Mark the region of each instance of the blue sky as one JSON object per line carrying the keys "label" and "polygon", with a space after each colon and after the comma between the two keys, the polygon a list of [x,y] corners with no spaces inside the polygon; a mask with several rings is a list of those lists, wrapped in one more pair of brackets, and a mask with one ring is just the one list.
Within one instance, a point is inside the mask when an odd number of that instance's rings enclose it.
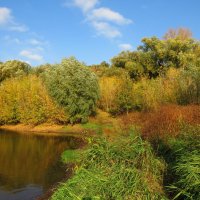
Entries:
{"label": "blue sky", "polygon": [[0,0],[0,60],[5,61],[11,59],[19,59],[31,63],[33,66],[45,63],[52,63],[59,62],[64,57],[74,56],[87,64],[97,64],[104,60],[108,61],[122,50],[133,50],[137,48],[142,38],[154,36],[162,37],[169,28],[187,27],[192,31],[195,38],[200,39],[200,1],[198,0],[103,0]]}

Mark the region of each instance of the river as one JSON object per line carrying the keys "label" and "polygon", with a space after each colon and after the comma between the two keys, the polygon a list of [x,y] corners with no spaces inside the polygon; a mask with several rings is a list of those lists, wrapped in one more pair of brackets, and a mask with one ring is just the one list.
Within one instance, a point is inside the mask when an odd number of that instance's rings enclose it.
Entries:
{"label": "river", "polygon": [[62,152],[67,149],[77,149],[80,144],[80,139],[70,136],[48,136],[32,134],[21,134],[13,132],[0,130],[0,200],[31,200],[35,199],[43,194],[53,185],[58,182],[62,180],[66,172],[66,168],[61,161],[60,157]]}

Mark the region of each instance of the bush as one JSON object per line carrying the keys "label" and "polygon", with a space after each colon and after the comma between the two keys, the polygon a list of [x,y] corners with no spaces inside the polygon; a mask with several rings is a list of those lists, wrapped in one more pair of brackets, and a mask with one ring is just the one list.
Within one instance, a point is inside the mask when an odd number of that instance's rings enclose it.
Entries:
{"label": "bush", "polygon": [[115,108],[116,107],[115,102],[115,97],[117,90],[117,89],[119,85],[119,78],[118,78],[114,76],[110,77],[103,77],[99,79],[100,91],[100,99],[98,103],[98,106],[103,110],[107,112],[109,112]]}
{"label": "bush", "polygon": [[167,94],[164,87],[164,79],[162,78],[159,78],[155,79],[142,79],[141,81],[134,83],[133,88],[133,104],[135,109],[138,110],[144,111],[155,110],[159,107],[160,104],[165,102],[165,95]]}
{"label": "bush", "polygon": [[18,104],[17,95],[16,96],[18,89],[17,84],[14,84],[17,82],[12,79],[5,81],[0,85],[0,103],[1,107],[0,112],[0,124],[8,124],[12,123],[14,124],[19,122]]}
{"label": "bush", "polygon": [[177,101],[178,103],[183,105],[190,104],[200,104],[200,67],[190,67],[190,68],[185,70],[181,70],[179,77],[177,78],[176,89]]}
{"label": "bush", "polygon": [[78,167],[73,178],[62,184],[52,196],[52,200],[72,199],[77,200],[84,199],[119,200],[128,200],[133,199],[144,200],[153,199],[157,200],[166,199],[162,189],[162,177],[164,168],[164,164],[154,156],[152,149],[149,143],[142,140],[141,137],[136,134],[132,134],[129,136],[118,138],[114,142],[109,142],[105,139],[97,139],[92,145],[81,157],[82,159],[80,167]]}
{"label": "bush", "polygon": [[99,97],[99,88],[97,79],[94,73],[90,72],[85,65],[81,63],[74,58],[69,58],[67,59],[63,59],[61,63],[52,67],[45,73],[44,80],[50,95],[55,99],[58,104],[64,108],[66,113],[69,115],[69,119],[71,123],[80,122],[86,122],[90,115],[95,113],[96,103]]}
{"label": "bush", "polygon": [[20,79],[11,79],[4,81],[0,87],[0,103],[1,107],[0,112],[0,124],[4,124],[17,123],[19,122],[27,124],[38,124],[46,122],[62,123],[66,122],[68,118],[64,113],[63,109],[58,106],[53,101],[49,96],[40,79],[34,76],[27,76],[29,77],[24,77]]}
{"label": "bush", "polygon": [[11,60],[13,61],[8,61],[4,63],[0,63],[0,82],[8,78],[10,78],[26,75],[30,72],[31,67],[27,63],[16,60]]}
{"label": "bush", "polygon": [[101,97],[98,106],[105,111],[109,112],[114,115],[124,113],[124,112],[128,113],[133,107],[133,97],[132,90],[133,84],[129,77],[124,74],[119,77],[114,76],[104,77],[100,78],[99,85],[100,83],[100,87]]}
{"label": "bush", "polygon": [[129,111],[133,109],[133,92],[132,94],[133,88],[133,84],[129,77],[126,75],[127,76],[123,76],[121,80],[118,89],[117,87],[116,100],[115,98],[116,105],[116,109],[112,110],[112,113],[117,114],[126,112],[128,114]]}

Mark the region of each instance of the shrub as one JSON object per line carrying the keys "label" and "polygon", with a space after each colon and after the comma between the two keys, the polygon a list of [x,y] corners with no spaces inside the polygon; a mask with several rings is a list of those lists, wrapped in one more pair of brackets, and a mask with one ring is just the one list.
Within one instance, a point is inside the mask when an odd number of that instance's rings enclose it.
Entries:
{"label": "shrub", "polygon": [[144,200],[153,199],[157,200],[166,199],[162,189],[162,177],[164,168],[164,164],[154,156],[152,149],[149,143],[142,140],[141,137],[136,134],[132,134],[129,136],[118,138],[114,142],[109,142],[105,139],[97,139],[85,153],[81,157],[82,159],[80,167],[77,168],[74,176],[65,183],[63,183],[53,195],[52,200],[72,199],[77,200],[84,199],[119,200],[126,200],[133,199]]}
{"label": "shrub", "polygon": [[20,79],[11,79],[4,81],[0,87],[0,102],[1,106],[0,113],[0,124],[18,123],[19,122],[27,124],[38,124],[46,122],[63,123],[67,121],[67,117],[64,113],[63,109],[58,106],[53,101],[49,96],[40,79],[34,76],[27,76],[29,77],[24,77]]}
{"label": "shrub", "polygon": [[71,123],[80,122],[86,122],[89,116],[95,112],[96,107],[96,103],[99,97],[99,88],[97,79],[94,73],[90,72],[85,66],[85,65],[81,63],[74,58],[69,58],[67,59],[63,59],[61,63],[52,67],[45,73],[44,80],[50,95],[55,99],[58,104],[64,108],[66,113],[69,115],[69,119]]}
{"label": "shrub", "polygon": [[196,105],[189,105],[185,106],[175,105],[166,105],[159,107],[156,111],[144,112],[134,112],[127,114],[129,115],[124,115],[120,116],[120,120],[122,128],[125,129],[129,128],[134,125],[141,127],[142,135],[144,137],[152,140],[153,139],[162,139],[170,137],[173,137],[178,135],[180,131],[182,123],[185,123],[196,126],[198,124],[200,124],[200,106]]}
{"label": "shrub", "polygon": [[98,106],[105,111],[108,112],[115,108],[116,107],[115,102],[115,97],[117,90],[117,89],[119,85],[119,79],[117,77],[113,76],[111,77],[103,77],[99,79],[100,91],[100,99],[98,103]]}
{"label": "shrub", "polygon": [[133,104],[135,109],[138,110],[147,111],[152,110],[156,110],[162,102],[163,100],[164,102],[164,91],[165,93],[163,82],[165,81],[161,78],[157,78],[159,79],[150,79],[152,80],[146,79],[142,79],[141,81],[134,83],[133,88]]}
{"label": "shrub", "polygon": [[133,107],[133,103],[132,86],[133,86],[132,82],[128,76],[124,74],[119,77],[114,76],[108,77],[101,77],[99,83],[100,83],[100,87],[101,97],[99,103],[99,107],[105,111],[109,112],[114,115],[126,112],[127,114]]}
{"label": "shrub", "polygon": [[126,112],[128,115],[128,113],[132,108],[133,110],[133,92],[132,94],[133,88],[133,84],[129,77],[126,75],[127,76],[123,76],[121,80],[118,89],[117,87],[116,100],[115,98],[116,105],[116,109],[115,109],[111,111],[115,114],[116,112],[117,114]]}
{"label": "shrub", "polygon": [[[164,76],[157,77],[156,79],[146,79],[144,78],[139,81],[134,83],[133,86],[133,92],[134,100],[133,104],[135,109],[146,111],[155,110],[161,105],[170,104],[178,104],[176,103],[181,101],[180,100],[181,96],[184,96],[184,93],[182,88],[188,88],[188,92],[189,90],[189,84],[185,79],[182,73],[182,70],[173,68],[170,68]],[[188,101],[189,100],[189,96],[185,96],[185,97]],[[196,95],[197,97],[197,89],[195,89]],[[196,81],[196,85],[197,84],[198,81]],[[183,84],[181,82],[182,80]],[[194,87],[197,88],[196,86]]]}
{"label": "shrub", "polygon": [[184,105],[189,104],[200,104],[200,67],[191,67],[185,70],[181,70],[181,72],[178,78],[177,77],[176,88],[177,102],[180,104]]}
{"label": "shrub", "polygon": [[13,61],[8,61],[4,63],[0,64],[0,82],[8,78],[10,78],[26,75],[30,72],[31,67],[27,63],[16,60],[11,60]]}
{"label": "shrub", "polygon": [[4,124],[17,123],[21,120],[19,120],[18,103],[17,97],[18,89],[17,84],[14,83],[17,82],[12,79],[9,80],[5,81],[0,85],[0,103],[1,107],[0,112],[0,124]]}

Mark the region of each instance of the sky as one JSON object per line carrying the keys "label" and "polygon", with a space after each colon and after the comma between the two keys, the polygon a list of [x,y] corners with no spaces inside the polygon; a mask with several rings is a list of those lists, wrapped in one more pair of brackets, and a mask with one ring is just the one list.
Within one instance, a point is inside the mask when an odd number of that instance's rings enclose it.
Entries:
{"label": "sky", "polygon": [[79,60],[89,65],[93,64],[97,64],[103,61],[109,62],[111,58],[124,50],[136,50],[137,46],[141,44],[141,38],[156,36],[160,38],[171,28],[185,27],[190,29],[193,33],[194,38],[200,39],[200,0],[0,0],[0,61],[15,59],[27,62],[34,66],[40,65],[46,63],[59,63],[63,57],[75,56]]}

